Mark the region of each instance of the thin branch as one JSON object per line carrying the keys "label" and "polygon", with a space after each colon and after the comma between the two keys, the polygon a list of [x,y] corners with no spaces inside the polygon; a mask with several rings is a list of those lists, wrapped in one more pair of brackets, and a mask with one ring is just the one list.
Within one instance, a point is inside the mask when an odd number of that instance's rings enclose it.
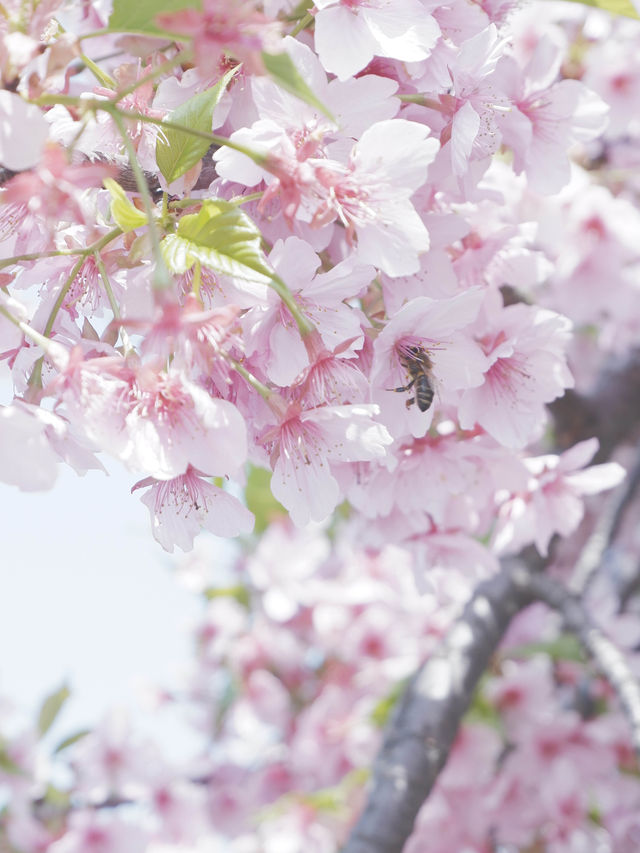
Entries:
{"label": "thin branch", "polygon": [[605,553],[615,538],[622,522],[625,512],[633,499],[640,485],[640,446],[636,454],[635,464],[624,481],[610,496],[600,514],[593,530],[586,544],[582,550],[569,583],[569,590],[576,595],[583,595],[602,564]]}
{"label": "thin branch", "polygon": [[625,611],[631,598],[640,592],[640,561],[636,561],[635,569],[619,582],[617,591],[619,600],[618,612],[621,613]]}
{"label": "thin branch", "polygon": [[567,629],[576,635],[586,651],[615,690],[630,725],[633,746],[640,758],[640,686],[633,676],[621,652],[591,620],[579,598],[560,583],[521,560],[503,564],[501,573],[479,586],[460,617],[446,636],[440,647],[415,674],[395,709],[382,746],[373,768],[367,804],[342,853],[399,853],[412,832],[416,817],[446,762],[462,719],[470,705],[478,682],[513,617],[526,606],[538,599],[562,614]]}
{"label": "thin branch", "polygon": [[636,753],[640,759],[640,685],[633,675],[622,653],[603,631],[592,622],[581,601],[561,584],[547,575],[537,575],[531,577],[531,587],[535,597],[560,613],[563,617],[566,628],[577,636],[588,655],[591,657],[616,692],[631,729],[631,739]]}
{"label": "thin branch", "polygon": [[416,673],[395,709],[381,749],[373,768],[368,802],[342,853],[399,853],[412,832],[416,817],[447,759],[463,716],[470,705],[478,682],[513,617],[533,600],[531,588],[531,572],[523,563],[507,563],[499,574],[480,585],[439,648]]}

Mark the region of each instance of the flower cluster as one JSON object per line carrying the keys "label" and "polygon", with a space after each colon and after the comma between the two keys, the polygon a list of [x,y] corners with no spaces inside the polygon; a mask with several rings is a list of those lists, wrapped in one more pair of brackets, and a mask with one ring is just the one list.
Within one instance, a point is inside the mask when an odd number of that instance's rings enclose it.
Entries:
{"label": "flower cluster", "polygon": [[[345,498],[376,524],[374,534],[425,553],[452,536],[459,552],[492,538],[502,551],[534,541],[544,549],[553,532],[570,532],[567,520],[550,527],[540,477],[529,455],[547,425],[546,405],[575,383],[568,361],[573,323],[596,322],[604,309],[612,321],[600,327],[605,348],[619,313],[633,325],[624,278],[635,257],[628,203],[601,187],[580,195],[564,226],[576,234],[545,237],[536,226],[553,202],[539,194],[526,212],[524,194],[557,192],[569,179],[568,146],[596,144],[606,126],[605,82],[584,69],[594,88],[562,75],[563,42],[538,31],[528,12],[509,18],[509,4],[485,5],[470,17],[464,2],[441,8],[419,1],[322,3],[289,35],[286,4],[222,4],[209,0],[201,10],[175,11],[149,23],[181,37],[164,49],[125,42],[120,31],[141,26],[119,3],[108,20],[78,9],[64,29],[78,35],[106,23],[102,36],[77,42],[57,28],[57,6],[32,21],[16,53],[16,23],[6,24],[7,86],[3,103],[16,122],[3,128],[0,159],[8,169],[28,169],[6,180],[2,192],[2,306],[0,346],[17,398],[2,410],[1,478],[24,488],[51,485],[59,459],[82,471],[100,465],[94,453],[109,453],[138,476],[155,536],[165,549],[189,549],[200,526],[227,537],[251,532],[251,518],[239,498],[246,462],[272,470],[272,491],[298,525],[326,519]],[[572,289],[589,287],[604,256],[620,270],[620,305],[574,298]],[[80,43],[88,53],[83,72],[71,74],[69,61]],[[611,212],[599,229],[595,208],[606,194]],[[506,523],[524,503],[528,525]],[[518,305],[505,298],[505,287],[522,294]],[[615,482],[616,473],[602,471],[602,488]],[[488,569],[493,558],[489,548],[478,560]],[[35,49],[39,37],[48,39],[43,54]]]}
{"label": "flower cluster", "polygon": [[[374,553],[345,540],[331,548],[322,526],[302,531],[285,519],[271,525],[255,552],[225,569],[211,567],[217,552],[204,538],[179,568],[183,581],[203,595],[202,615],[195,629],[192,670],[178,689],[157,691],[155,716],[180,713],[189,733],[190,753],[179,761],[120,714],[110,714],[91,732],[64,739],[50,759],[35,727],[11,726],[9,714],[3,716],[3,782],[12,799],[2,825],[8,841],[20,851],[62,853],[137,853],[317,851],[337,853],[347,837],[382,732],[406,679],[436,647],[474,584],[466,572],[436,560],[432,589],[416,597],[409,553],[392,545]],[[640,785],[627,727],[607,682],[583,659],[556,616],[537,603],[523,612],[513,623],[464,720],[445,770],[420,814],[406,851],[487,850],[492,842],[514,851],[632,850],[640,833]],[[638,664],[638,613],[619,619],[604,602],[612,602],[611,589],[601,583],[592,596],[592,611]],[[57,779],[66,779],[73,796],[69,798]]]}
{"label": "flower cluster", "polygon": [[[636,345],[640,321],[637,174],[640,125],[632,109],[640,94],[639,27],[596,10],[469,0],[318,0],[304,9],[291,0],[160,3],[154,17],[131,3],[29,4],[8,0],[0,10],[0,282],[0,363],[13,395],[0,409],[0,481],[28,491],[53,487],[60,461],[84,475],[105,454],[125,465],[150,514],[153,535],[164,549],[190,551],[201,527],[219,536],[244,537],[278,516],[252,554],[245,552],[228,588],[206,587],[211,601],[198,635],[198,666],[187,692],[206,744],[192,767],[175,769],[113,721],[73,746],[73,794],[61,805],[37,774],[32,735],[3,738],[0,769],[13,803],[0,824],[9,844],[26,853],[201,850],[334,852],[344,840],[397,686],[429,654],[478,581],[497,572],[500,559],[533,544],[542,556],[581,526],[586,498],[619,484],[625,471],[616,461],[591,465],[599,443],[583,436],[560,453],[548,407],[572,388],[587,392],[598,370]],[[640,795],[636,777],[615,774],[634,767],[613,700],[587,663],[552,654],[559,627],[538,609],[521,617],[487,681],[407,850],[443,852],[497,849],[549,852],[636,849]],[[630,649],[639,641],[633,623],[621,643]],[[251,499],[266,472],[269,491]]]}

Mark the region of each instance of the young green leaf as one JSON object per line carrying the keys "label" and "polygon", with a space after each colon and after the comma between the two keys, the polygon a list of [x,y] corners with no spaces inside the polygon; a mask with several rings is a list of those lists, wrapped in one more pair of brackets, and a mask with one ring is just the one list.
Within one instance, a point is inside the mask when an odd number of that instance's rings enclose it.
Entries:
{"label": "young green leaf", "polygon": [[291,58],[287,53],[271,54],[263,52],[262,57],[263,63],[267,72],[278,85],[320,111],[331,120],[335,122],[335,119],[330,112],[314,94],[297,70]]}
{"label": "young green leaf", "polygon": [[248,588],[240,583],[229,587],[209,587],[204,590],[204,594],[208,601],[217,598],[233,598],[240,604],[248,609],[250,604],[250,598]]}
{"label": "young green leaf", "polygon": [[91,733],[91,729],[82,729],[66,737],[57,745],[53,751],[54,754],[58,754],[70,746],[82,739],[86,736]]}
{"label": "young green leaf", "polygon": [[173,34],[156,24],[155,19],[157,15],[178,12],[188,9],[202,10],[202,0],[134,0],[114,0],[112,12],[107,25],[107,29],[113,32],[140,33],[160,36]]}
{"label": "young green leaf", "polygon": [[147,218],[146,214],[136,208],[127,197],[122,187],[114,180],[110,178],[106,178],[102,181],[112,197],[111,206],[111,213],[116,223],[125,233],[147,224]]}
{"label": "young green leaf", "polygon": [[[169,128],[163,130],[158,136],[156,147],[156,160],[159,168],[166,181],[170,183],[180,177],[201,160],[211,145],[207,140],[179,130]],[[237,73],[238,65],[228,71],[213,87],[192,97],[178,107],[167,117],[170,121],[190,129],[202,132],[211,132],[213,113],[231,79]]]}
{"label": "young green leaf", "polygon": [[40,736],[44,736],[54,722],[64,704],[71,694],[67,686],[64,685],[53,693],[46,697],[41,706],[38,718],[37,728]]}
{"label": "young green leaf", "polygon": [[255,280],[264,277],[265,281],[270,280],[273,274],[260,247],[260,232],[250,218],[236,206],[225,201],[206,200],[197,214],[182,216],[175,234],[168,234],[160,245],[166,264],[172,272],[178,274],[186,272],[197,261],[209,268],[224,274]]}
{"label": "young green leaf", "polygon": [[273,496],[270,486],[272,473],[263,468],[251,465],[249,470],[245,492],[246,505],[255,516],[255,523],[254,532],[258,534],[264,531],[274,518],[287,516],[287,511]]}

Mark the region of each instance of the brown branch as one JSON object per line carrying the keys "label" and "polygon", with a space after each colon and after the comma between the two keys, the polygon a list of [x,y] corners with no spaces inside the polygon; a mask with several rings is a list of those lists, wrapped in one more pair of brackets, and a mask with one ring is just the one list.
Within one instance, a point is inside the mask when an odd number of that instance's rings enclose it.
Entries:
{"label": "brown branch", "polygon": [[463,716],[470,704],[477,684],[512,618],[532,600],[531,571],[521,563],[511,562],[497,575],[479,586],[459,619],[446,636],[440,647],[415,674],[395,709],[380,752],[373,766],[370,795],[364,811],[342,853],[399,853],[413,830],[415,819],[446,761]]}
{"label": "brown branch", "polygon": [[480,585],[437,651],[427,660],[412,679],[395,710],[373,770],[367,804],[342,853],[399,853],[412,832],[416,817],[446,762],[462,719],[470,705],[478,682],[513,617],[531,602],[539,600],[561,613],[567,629],[573,632],[615,690],[630,724],[633,747],[640,758],[640,686],[633,676],[621,652],[590,619],[579,599],[557,581],[526,566],[524,562],[512,562],[493,578]]}

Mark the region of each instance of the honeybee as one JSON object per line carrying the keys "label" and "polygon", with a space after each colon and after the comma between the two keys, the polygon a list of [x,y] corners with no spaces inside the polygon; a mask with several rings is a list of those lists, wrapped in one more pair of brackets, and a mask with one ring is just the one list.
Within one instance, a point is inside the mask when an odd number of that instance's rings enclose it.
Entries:
{"label": "honeybee", "polygon": [[408,347],[407,352],[399,356],[400,363],[406,371],[410,381],[404,386],[392,389],[397,392],[405,392],[413,389],[413,395],[406,402],[407,409],[415,403],[421,412],[426,412],[432,404],[435,391],[432,381],[432,376],[431,372],[433,367],[430,357],[423,347],[416,345]]}

